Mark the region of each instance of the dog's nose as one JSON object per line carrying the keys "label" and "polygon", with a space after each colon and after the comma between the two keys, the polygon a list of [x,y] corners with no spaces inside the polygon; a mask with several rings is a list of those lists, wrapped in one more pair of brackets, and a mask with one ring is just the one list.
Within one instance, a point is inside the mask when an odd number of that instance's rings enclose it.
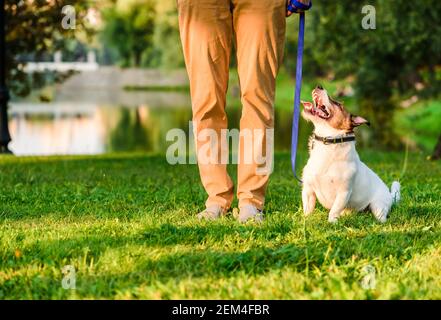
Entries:
{"label": "dog's nose", "polygon": [[316,89],[318,89],[323,90],[323,89],[322,85],[318,84],[316,87]]}

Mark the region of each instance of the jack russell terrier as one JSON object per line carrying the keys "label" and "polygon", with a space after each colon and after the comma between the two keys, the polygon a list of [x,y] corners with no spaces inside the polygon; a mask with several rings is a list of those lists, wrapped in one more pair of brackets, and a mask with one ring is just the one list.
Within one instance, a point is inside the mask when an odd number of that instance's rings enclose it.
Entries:
{"label": "jack russell terrier", "polygon": [[308,215],[312,213],[315,207],[316,199],[326,208],[330,210],[328,220],[335,223],[344,211],[349,210],[363,211],[369,209],[380,222],[385,222],[392,205],[400,201],[400,185],[398,181],[393,182],[390,190],[378,176],[361,161],[355,147],[355,141],[354,128],[363,124],[370,125],[367,120],[359,116],[351,115],[342,104],[332,99],[321,86],[317,86],[312,92],[313,103],[301,101],[304,107],[302,115],[307,121],[311,121],[314,126],[314,132],[310,139],[310,157],[303,171],[303,181],[302,198],[304,214]]}

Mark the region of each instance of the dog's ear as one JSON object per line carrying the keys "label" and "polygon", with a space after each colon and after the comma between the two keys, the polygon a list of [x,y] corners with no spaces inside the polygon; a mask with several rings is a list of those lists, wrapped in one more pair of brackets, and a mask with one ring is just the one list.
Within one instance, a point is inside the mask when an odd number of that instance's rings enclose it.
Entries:
{"label": "dog's ear", "polygon": [[301,101],[302,104],[305,108],[310,109],[313,107],[313,103],[305,101]]}
{"label": "dog's ear", "polygon": [[351,123],[353,127],[356,127],[365,124],[369,126],[370,126],[370,122],[364,118],[360,116],[352,115],[351,116]]}

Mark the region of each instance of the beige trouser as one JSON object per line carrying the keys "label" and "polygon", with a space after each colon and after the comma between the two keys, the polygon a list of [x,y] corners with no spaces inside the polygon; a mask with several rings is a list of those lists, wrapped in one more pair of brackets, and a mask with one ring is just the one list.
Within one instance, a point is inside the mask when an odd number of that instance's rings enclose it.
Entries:
{"label": "beige trouser", "polygon": [[[264,206],[265,193],[270,171],[265,174],[257,173],[260,163],[256,161],[243,161],[246,156],[244,151],[246,144],[241,133],[247,129],[253,132],[259,131],[263,133],[258,140],[266,154],[267,129],[274,129],[274,114],[275,80],[283,55],[284,48],[286,0],[178,0],[179,22],[181,38],[187,70],[189,76],[192,102],[193,120],[196,138],[196,147],[199,151],[206,140],[197,137],[205,128],[214,129],[220,140],[222,129],[227,129],[227,119],[225,111],[227,89],[229,77],[229,67],[232,41],[234,41],[237,53],[238,71],[241,91],[242,115],[240,122],[241,139],[239,145],[238,162],[238,185],[237,194],[240,206],[251,204],[260,209]],[[208,194],[206,206],[219,205],[226,209],[230,208],[234,195],[233,183],[227,172],[226,164],[220,161],[215,163],[202,161],[198,152],[199,171],[203,185]]]}

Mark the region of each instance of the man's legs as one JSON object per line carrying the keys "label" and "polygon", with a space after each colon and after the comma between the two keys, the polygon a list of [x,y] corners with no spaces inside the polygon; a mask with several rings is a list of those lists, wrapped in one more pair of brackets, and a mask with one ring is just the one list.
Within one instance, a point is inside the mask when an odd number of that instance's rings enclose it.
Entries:
{"label": "man's legs", "polygon": [[[264,155],[268,150],[267,161],[272,161],[272,149],[266,150],[267,139],[272,139],[267,133],[267,129],[274,129],[274,115],[275,79],[283,57],[285,29],[286,0],[233,0],[234,7],[233,16],[233,22],[237,51],[238,69],[241,91],[241,99],[243,107],[240,125],[241,135],[239,151],[238,182],[238,189],[239,207],[251,205],[259,209],[263,209],[266,188],[271,168],[263,168],[270,163],[259,165],[256,161],[256,152]],[[250,143],[245,137],[251,131],[255,145],[251,148]],[[250,156],[252,160],[249,164],[250,152],[255,153]]]}
{"label": "man's legs", "polygon": [[[225,164],[220,164],[221,150],[221,129],[227,129],[227,117],[225,112],[226,94],[228,83],[232,33],[232,17],[230,9],[230,0],[178,0],[179,22],[181,38],[187,70],[189,76],[192,101],[193,119],[195,130],[195,137],[200,174],[203,185],[208,194],[208,198],[206,202],[206,207],[221,206],[224,211],[231,206],[234,194],[232,181],[227,172]],[[215,155],[217,150],[217,156],[214,162],[207,162],[207,154],[201,154],[202,150],[208,150],[204,147],[209,141],[209,129],[213,129],[217,138],[217,146],[209,151],[208,156]],[[200,133],[207,137],[197,141]]]}

